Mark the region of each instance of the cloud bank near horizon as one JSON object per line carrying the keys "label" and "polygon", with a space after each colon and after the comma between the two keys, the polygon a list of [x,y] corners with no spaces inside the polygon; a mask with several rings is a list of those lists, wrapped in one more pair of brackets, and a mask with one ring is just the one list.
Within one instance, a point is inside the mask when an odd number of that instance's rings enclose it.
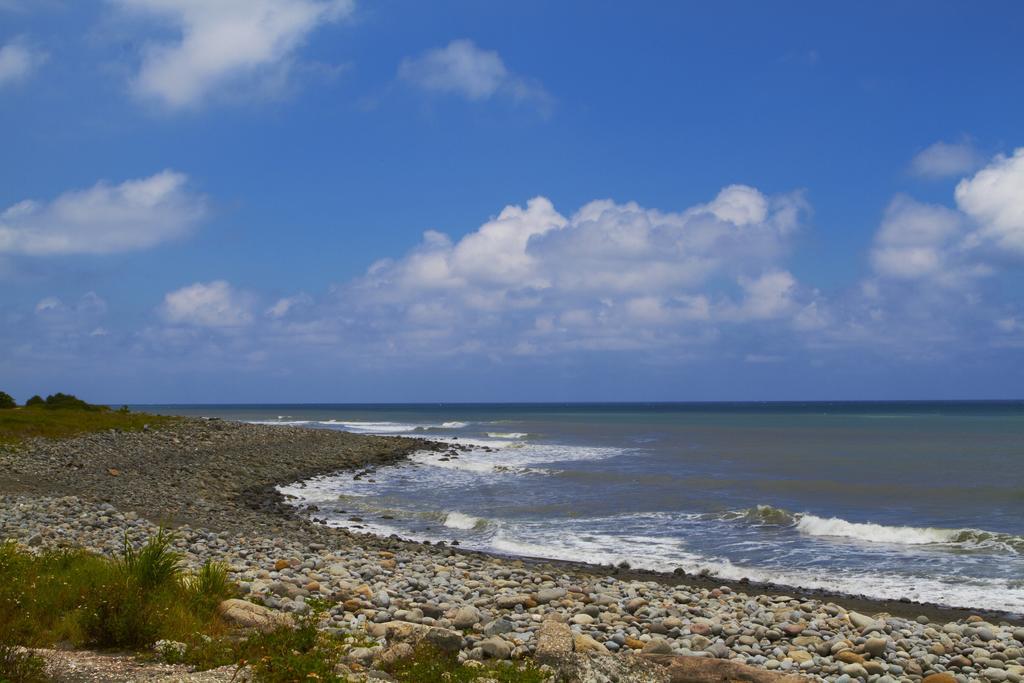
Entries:
{"label": "cloud bank near horizon", "polygon": [[[967,350],[1024,348],[1024,315],[1016,299],[988,285],[1024,267],[1024,148],[997,157],[956,184],[952,206],[923,203],[907,195],[896,195],[885,210],[865,261],[866,275],[843,292],[826,294],[799,278],[787,265],[808,225],[811,207],[801,192],[769,195],[746,185],[729,185],[705,202],[676,212],[596,199],[565,215],[545,196],[509,206],[459,239],[431,229],[407,254],[375,261],[362,276],[334,285],[318,297],[301,291],[273,299],[248,286],[220,279],[193,282],[166,293],[143,328],[119,329],[110,322],[106,303],[92,292],[73,304],[45,298],[23,316],[44,341],[16,352],[39,358],[73,349],[93,353],[104,345],[121,350],[141,363],[178,359],[186,363],[256,371],[315,356],[319,363],[454,363],[470,357],[499,363],[595,354],[633,353],[651,362],[684,363],[713,358],[758,365],[841,356],[852,351],[924,363]],[[4,213],[0,251],[44,256],[150,248],[192,226],[204,213],[205,200],[186,189],[184,175],[167,171],[149,178],[62,195],[49,204],[16,205]],[[100,234],[96,217],[115,217]]]}

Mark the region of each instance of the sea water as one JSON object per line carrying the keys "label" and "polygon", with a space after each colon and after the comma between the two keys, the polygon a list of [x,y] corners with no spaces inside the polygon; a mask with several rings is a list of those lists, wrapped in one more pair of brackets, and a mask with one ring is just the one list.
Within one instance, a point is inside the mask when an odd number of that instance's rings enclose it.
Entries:
{"label": "sea water", "polygon": [[452,459],[443,452],[415,453],[408,462],[380,468],[362,477],[346,471],[281,487],[296,505],[317,505],[316,516],[336,526],[421,540],[457,541],[463,547],[510,554],[674,570],[891,598],[1024,613],[1024,402],[897,402],[885,403],[550,404],[163,406],[164,411],[373,434],[420,436],[469,447]]}

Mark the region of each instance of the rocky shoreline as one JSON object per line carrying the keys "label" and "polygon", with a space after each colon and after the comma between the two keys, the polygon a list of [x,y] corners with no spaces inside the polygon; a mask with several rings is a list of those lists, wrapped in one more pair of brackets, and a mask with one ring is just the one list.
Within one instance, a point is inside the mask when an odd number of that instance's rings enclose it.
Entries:
{"label": "rocky shoreline", "polygon": [[[141,539],[162,524],[178,527],[177,546],[190,566],[210,559],[225,562],[246,593],[283,612],[303,611],[308,598],[327,598],[333,605],[326,628],[366,632],[390,644],[395,622],[454,633],[460,657],[505,659],[542,655],[549,644],[568,637],[570,654],[618,662],[628,653],[641,654],[670,680],[674,660],[727,660],[766,672],[798,674],[842,682],[893,683],[897,681],[1021,683],[1024,673],[1024,627],[1002,615],[970,615],[965,611],[732,583],[705,577],[674,576],[555,562],[506,558],[328,528],[298,516],[273,486],[343,469],[396,462],[417,450],[449,447],[429,441],[199,420],[185,420],[171,427],[152,432],[95,434],[61,442],[33,442],[15,451],[0,452],[0,535],[33,547],[76,545],[113,555],[121,546],[124,533]],[[384,651],[369,648],[352,654],[369,664]]]}

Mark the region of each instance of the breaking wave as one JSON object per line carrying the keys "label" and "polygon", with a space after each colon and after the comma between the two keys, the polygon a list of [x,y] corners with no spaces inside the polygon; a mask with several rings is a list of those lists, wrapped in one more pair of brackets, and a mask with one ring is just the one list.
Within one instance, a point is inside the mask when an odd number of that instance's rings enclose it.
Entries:
{"label": "breaking wave", "polygon": [[1024,553],[1024,537],[972,528],[962,529],[949,529],[930,527],[892,526],[874,523],[853,522],[837,517],[826,518],[807,513],[795,513],[768,505],[759,505],[748,509],[723,512],[712,517],[725,521],[737,521],[758,526],[770,526],[793,527],[801,534],[812,537],[853,539],[871,543],[917,546],[946,546],[963,550],[981,550],[1019,554]]}
{"label": "breaking wave", "polygon": [[487,524],[487,520],[482,518],[469,515],[456,511],[450,511],[446,516],[444,522],[444,526],[455,529],[468,530],[484,528]]}

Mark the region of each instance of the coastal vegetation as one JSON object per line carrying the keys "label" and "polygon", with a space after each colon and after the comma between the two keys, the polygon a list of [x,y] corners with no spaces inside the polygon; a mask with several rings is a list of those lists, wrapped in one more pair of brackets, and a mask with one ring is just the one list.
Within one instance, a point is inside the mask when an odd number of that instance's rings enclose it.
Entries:
{"label": "coastal vegetation", "polygon": [[[44,659],[27,648],[64,646],[129,649],[142,657],[203,670],[226,666],[249,667],[256,682],[273,683],[313,680],[342,682],[348,680],[354,651],[378,644],[364,635],[334,633],[321,628],[330,603],[313,598],[291,624],[282,623],[268,632],[256,631],[240,638],[222,618],[217,606],[239,592],[224,566],[207,561],[196,573],[183,571],[179,554],[171,550],[174,536],[161,530],[138,549],[126,537],[120,558],[111,559],[79,550],[48,550],[35,554],[10,542],[0,545],[0,683],[34,683],[48,681]],[[547,678],[530,664],[488,663],[462,664],[452,653],[420,647],[385,667],[398,682],[415,683],[443,680],[458,683],[487,678],[504,683],[539,683]]]}
{"label": "coastal vegetation", "polygon": [[196,574],[183,571],[179,555],[171,550],[173,536],[161,530],[138,549],[126,537],[120,558],[113,559],[73,549],[49,550],[35,554],[10,542],[0,545],[0,680],[38,680],[39,665],[15,647],[47,647],[58,643],[105,648],[145,649],[160,639],[180,640],[200,634],[211,638],[225,631],[216,606],[236,592],[223,566],[207,562]]}
{"label": "coastal vegetation", "polygon": [[67,438],[81,434],[111,430],[128,431],[141,431],[148,428],[161,426],[177,420],[173,417],[131,412],[125,406],[115,411],[107,406],[91,404],[70,394],[56,393],[43,398],[37,395],[29,399],[23,407],[19,407],[9,394],[0,391],[0,445],[17,445],[27,439],[38,437],[53,439]]}

